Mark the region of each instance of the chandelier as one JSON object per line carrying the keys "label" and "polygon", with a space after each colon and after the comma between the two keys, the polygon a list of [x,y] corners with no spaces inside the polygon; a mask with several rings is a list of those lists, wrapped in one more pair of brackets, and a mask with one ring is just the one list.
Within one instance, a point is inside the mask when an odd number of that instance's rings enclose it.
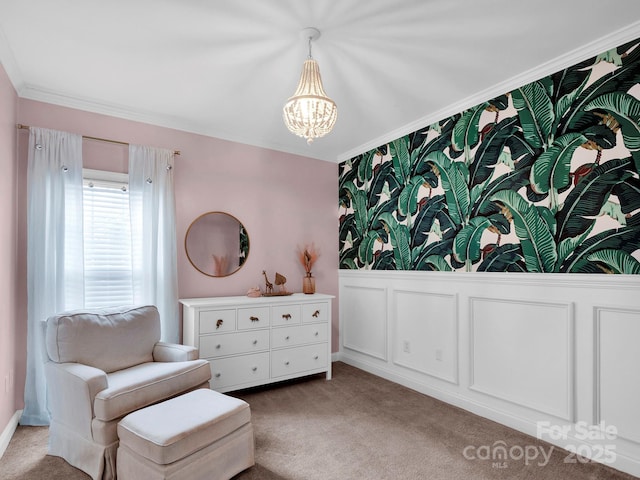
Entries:
{"label": "chandelier", "polygon": [[307,139],[307,143],[311,144],[315,138],[322,137],[331,131],[336,121],[337,115],[337,108],[335,102],[326,95],[323,87],[318,64],[311,56],[311,42],[320,37],[320,31],[312,27],[303,29],[302,34],[308,41],[308,57],[304,62],[300,80],[294,95],[289,98],[283,109],[283,119],[286,126],[292,133]]}

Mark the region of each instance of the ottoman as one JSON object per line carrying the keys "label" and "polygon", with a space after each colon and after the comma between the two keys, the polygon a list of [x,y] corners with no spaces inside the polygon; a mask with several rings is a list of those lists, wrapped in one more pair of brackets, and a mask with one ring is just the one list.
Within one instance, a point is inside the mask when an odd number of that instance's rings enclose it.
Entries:
{"label": "ottoman", "polygon": [[243,470],[254,465],[254,438],[249,405],[244,401],[207,389],[199,389],[131,413],[124,417],[117,426],[119,441],[116,460],[117,476],[119,480],[163,480],[167,479],[194,480],[227,480]]}

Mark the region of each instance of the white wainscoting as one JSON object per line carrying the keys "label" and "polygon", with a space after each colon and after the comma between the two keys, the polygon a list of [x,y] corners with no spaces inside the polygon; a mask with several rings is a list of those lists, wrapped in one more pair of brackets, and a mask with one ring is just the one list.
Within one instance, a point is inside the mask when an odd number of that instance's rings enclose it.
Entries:
{"label": "white wainscoting", "polygon": [[[565,448],[581,446],[580,452],[640,478],[640,363],[640,276],[617,275],[362,271],[340,270],[340,360]],[[590,432],[608,429],[607,438],[584,434],[587,428]],[[559,438],[551,429],[564,428],[567,436]],[[602,456],[602,446],[615,453],[613,463],[610,455]]]}
{"label": "white wainscoting", "polygon": [[[617,426],[618,436],[640,444],[640,376],[638,372],[640,365],[640,308],[632,309],[605,307],[595,307],[596,331],[595,346],[597,355],[596,366],[596,423],[603,422]],[[635,377],[636,381],[629,383],[629,377]]]}
{"label": "white wainscoting", "polygon": [[420,372],[456,384],[458,383],[458,366],[457,339],[458,327],[456,295],[430,293],[404,289],[393,291],[394,314],[392,351],[394,364]]}
{"label": "white wainscoting", "polygon": [[344,314],[354,320],[341,326],[341,344],[352,351],[386,361],[387,357],[387,332],[388,328],[387,301],[386,289],[366,286],[366,285],[345,286],[346,293],[354,300],[345,305]]}
{"label": "white wainscoting", "polygon": [[523,300],[509,300],[471,297],[470,302],[470,371],[470,388],[568,421],[573,421],[574,350],[573,345],[573,317],[571,305]]}

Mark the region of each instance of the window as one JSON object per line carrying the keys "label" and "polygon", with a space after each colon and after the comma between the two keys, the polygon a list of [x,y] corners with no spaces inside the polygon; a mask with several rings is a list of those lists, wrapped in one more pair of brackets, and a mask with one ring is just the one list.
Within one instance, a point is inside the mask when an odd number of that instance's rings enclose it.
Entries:
{"label": "window", "polygon": [[84,181],[83,192],[84,250],[85,308],[91,308],[118,305],[133,304],[132,262],[131,249],[131,227],[129,206],[128,175],[124,174],[84,169],[83,173]]}

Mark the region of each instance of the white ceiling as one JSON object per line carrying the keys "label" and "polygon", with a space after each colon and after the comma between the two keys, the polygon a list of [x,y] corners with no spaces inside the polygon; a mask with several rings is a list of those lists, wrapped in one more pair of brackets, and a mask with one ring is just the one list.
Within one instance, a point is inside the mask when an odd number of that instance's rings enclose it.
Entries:
{"label": "white ceiling", "polygon": [[[126,118],[334,162],[344,160],[543,76],[640,36],[640,1],[636,0],[250,0],[0,0],[0,59],[20,97]],[[319,63],[326,92],[338,104],[338,119],[333,131],[310,146],[304,140],[288,132],[281,119],[282,106],[295,89],[308,48],[299,31],[312,25],[323,33],[313,47],[313,56]]]}

